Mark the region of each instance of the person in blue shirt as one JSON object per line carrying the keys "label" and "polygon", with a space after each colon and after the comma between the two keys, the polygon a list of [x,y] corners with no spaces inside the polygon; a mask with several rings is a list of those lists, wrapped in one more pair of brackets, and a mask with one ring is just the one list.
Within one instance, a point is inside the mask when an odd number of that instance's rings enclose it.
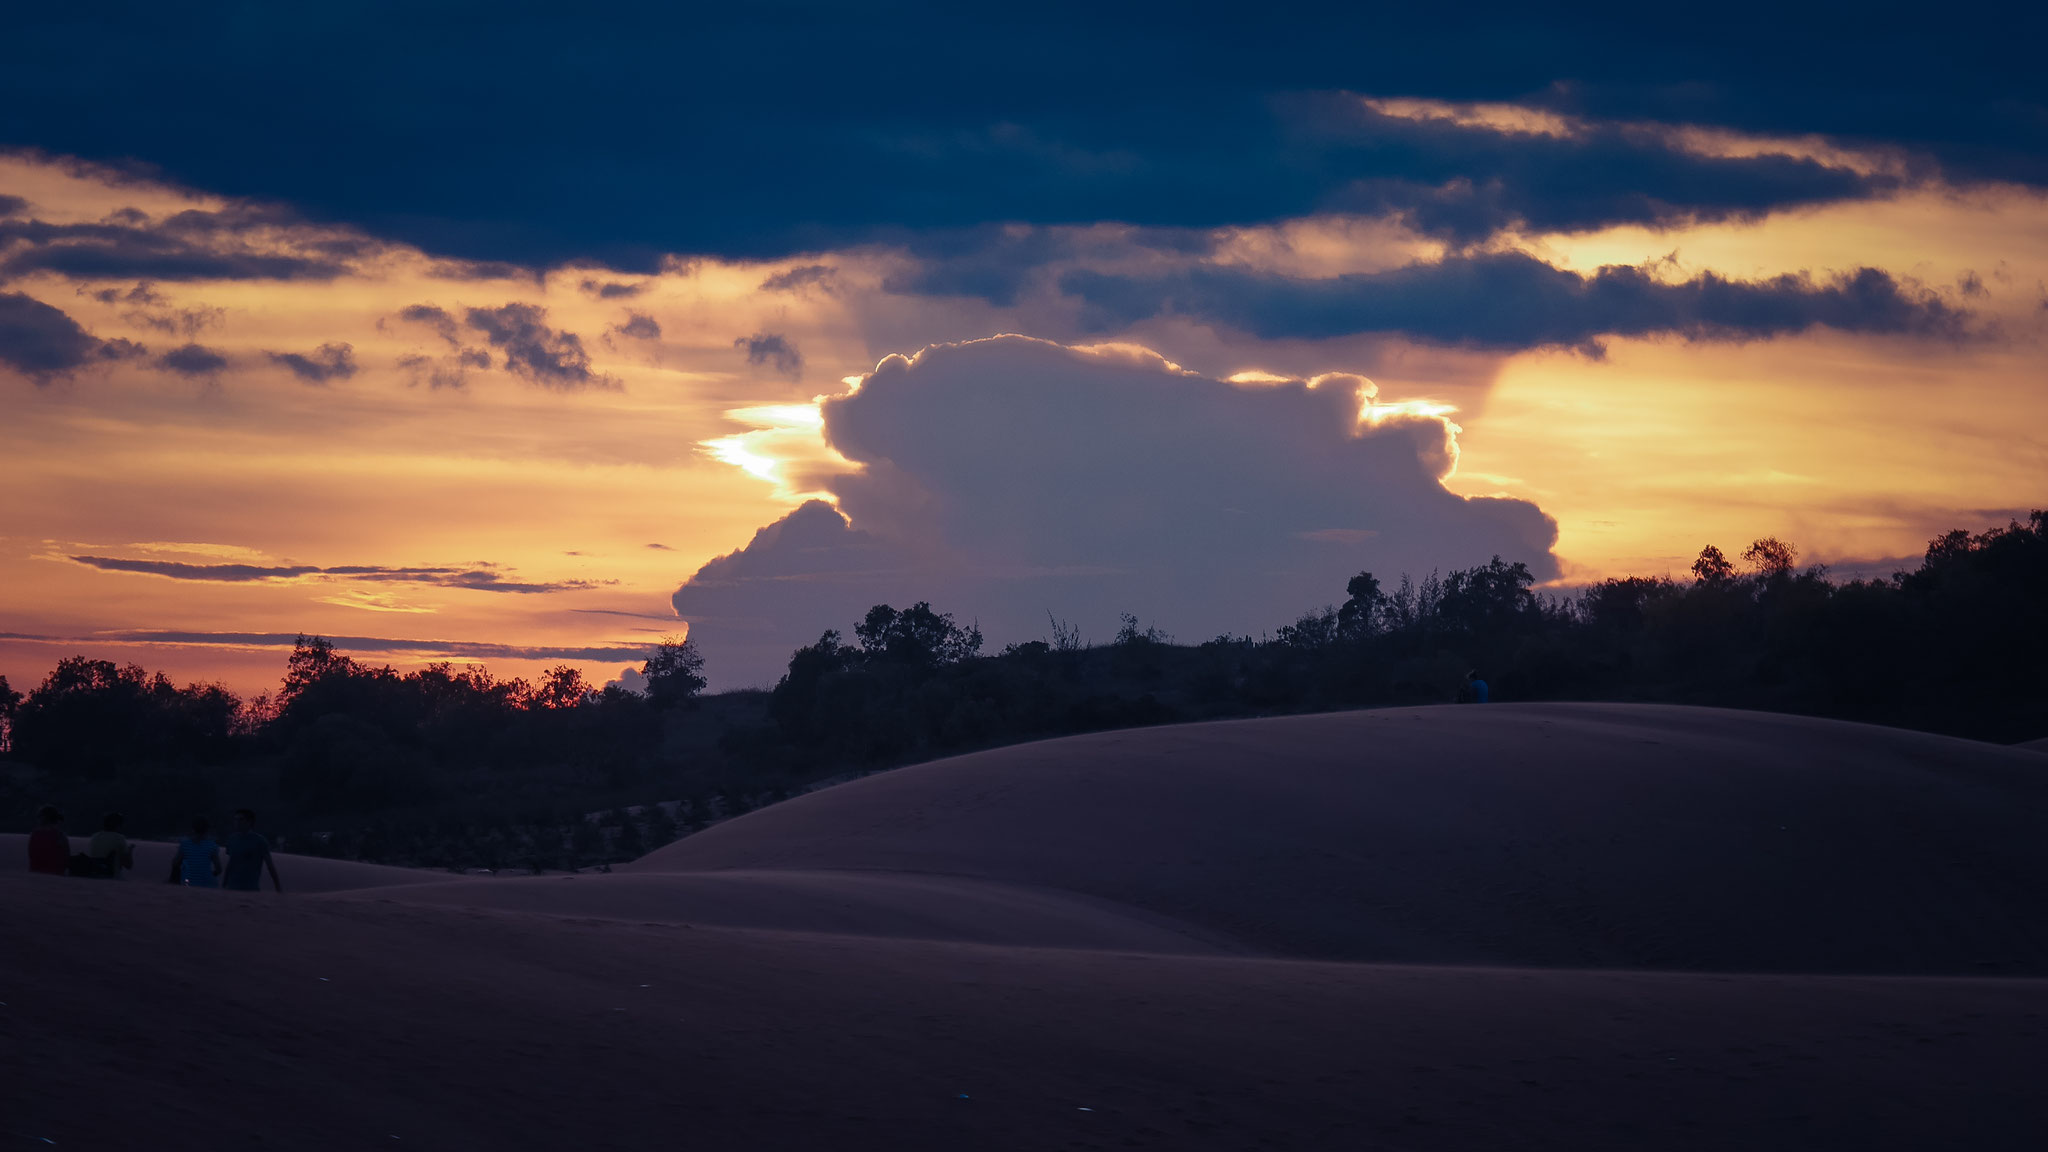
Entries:
{"label": "person in blue shirt", "polygon": [[237,809],[232,820],[234,829],[225,842],[227,864],[223,879],[223,888],[239,891],[260,891],[263,870],[267,868],[274,890],[281,893],[281,884],[267,840],[255,830],[256,815],[251,809]]}
{"label": "person in blue shirt", "polygon": [[1476,670],[1468,671],[1460,694],[1461,702],[1485,704],[1489,699],[1489,686]]}
{"label": "person in blue shirt", "polygon": [[218,888],[218,878],[222,870],[218,845],[210,836],[210,822],[202,816],[193,818],[191,835],[178,841],[173,856],[169,881],[192,887]]}

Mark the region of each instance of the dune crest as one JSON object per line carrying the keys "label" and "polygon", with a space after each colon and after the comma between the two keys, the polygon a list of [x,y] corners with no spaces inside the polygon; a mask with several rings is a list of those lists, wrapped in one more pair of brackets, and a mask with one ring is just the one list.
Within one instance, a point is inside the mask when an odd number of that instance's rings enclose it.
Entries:
{"label": "dune crest", "polygon": [[1666,706],[1583,704],[1393,709],[1110,732],[992,750],[868,777],[733,820],[650,854],[632,872],[879,872],[961,877],[1086,896],[1195,926],[1250,951],[1290,957],[1371,962],[1906,974],[2048,974],[2048,844],[2037,830],[2048,801],[2048,770],[2029,752],[1913,732],[1788,716]]}

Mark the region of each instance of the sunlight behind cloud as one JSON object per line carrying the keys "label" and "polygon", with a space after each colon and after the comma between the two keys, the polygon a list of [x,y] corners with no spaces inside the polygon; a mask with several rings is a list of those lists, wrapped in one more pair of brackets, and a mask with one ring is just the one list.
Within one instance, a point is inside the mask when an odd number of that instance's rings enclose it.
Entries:
{"label": "sunlight behind cloud", "polygon": [[[821,398],[808,404],[760,405],[728,410],[726,418],[752,426],[752,430],[699,442],[701,447],[712,457],[774,486],[776,498],[794,503],[813,498],[836,502],[836,497],[817,484],[824,476],[853,471],[854,466],[825,442]],[[846,377],[850,393],[856,390],[860,377]]]}

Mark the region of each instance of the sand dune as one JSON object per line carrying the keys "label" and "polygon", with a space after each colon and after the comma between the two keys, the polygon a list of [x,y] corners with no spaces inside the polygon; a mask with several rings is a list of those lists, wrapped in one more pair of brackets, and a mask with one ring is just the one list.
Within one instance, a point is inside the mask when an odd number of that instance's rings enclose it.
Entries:
{"label": "sand dune", "polygon": [[1916,733],[1788,716],[1655,706],[1555,705],[1400,709],[1114,732],[1000,749],[869,777],[739,818],[653,853],[636,870],[874,870],[968,877],[1080,893],[1193,925],[1253,952],[1375,962],[1590,966],[1700,970],[2048,975],[2047,771],[2027,752]]}
{"label": "sand dune", "polygon": [[[951,877],[903,874],[778,871],[705,873],[588,874],[531,878],[521,877],[416,885],[396,894],[370,889],[374,896],[416,904],[495,909],[656,924],[681,924],[1003,945],[1165,953],[1229,954],[1235,949],[1195,928],[1073,894]],[[338,892],[334,898],[368,898],[364,892]]]}
{"label": "sand dune", "polygon": [[2039,753],[2048,754],[2048,737],[2023,742],[2014,747]]}
{"label": "sand dune", "polygon": [[478,880],[287,858],[284,898],[0,873],[8,946],[0,951],[2,1147],[594,1149],[907,1149],[2036,1148],[2048,1117],[2037,1074],[2048,1062],[2048,978],[2040,930],[2044,760],[2034,753],[1820,721],[1688,709],[1562,706],[1400,710],[1112,733],[978,754],[861,780],[725,823],[611,875]]}

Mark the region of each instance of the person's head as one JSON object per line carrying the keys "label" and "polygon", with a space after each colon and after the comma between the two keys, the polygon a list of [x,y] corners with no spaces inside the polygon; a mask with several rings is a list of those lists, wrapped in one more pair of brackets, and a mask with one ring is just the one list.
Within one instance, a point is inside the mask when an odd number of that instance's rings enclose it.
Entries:
{"label": "person's head", "polygon": [[1478,679],[1479,675],[1476,669],[1472,669],[1467,671],[1465,678],[1468,682]]}
{"label": "person's head", "polygon": [[102,830],[119,832],[125,824],[125,816],[118,812],[111,812],[104,815],[102,821]]}
{"label": "person's head", "polygon": [[196,840],[205,839],[210,831],[210,822],[205,816],[196,816],[191,823],[192,837]]}
{"label": "person's head", "polygon": [[57,825],[63,823],[63,815],[55,806],[43,806],[38,812],[38,823],[42,825]]}
{"label": "person's head", "polygon": [[256,816],[253,810],[246,808],[236,809],[233,815],[234,825],[237,831],[252,831],[256,823]]}

